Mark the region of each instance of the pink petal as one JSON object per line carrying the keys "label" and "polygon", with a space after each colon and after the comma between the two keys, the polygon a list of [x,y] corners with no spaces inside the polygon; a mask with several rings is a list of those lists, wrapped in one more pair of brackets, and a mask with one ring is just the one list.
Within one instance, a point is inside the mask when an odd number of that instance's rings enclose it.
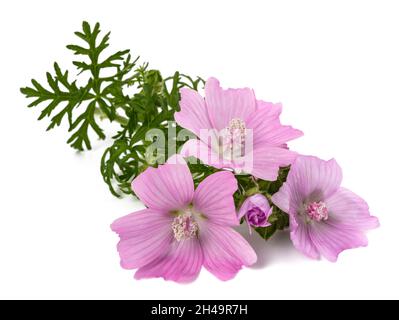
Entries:
{"label": "pink petal", "polygon": [[172,241],[173,235],[171,225],[173,217],[161,212],[151,209],[146,209],[133,213],[118,219],[111,224],[111,229],[119,235],[120,241],[118,244],[118,251],[120,255],[122,267],[128,269],[134,269],[145,265],[157,258],[168,248]]}
{"label": "pink petal", "polygon": [[[273,204],[274,204],[283,211],[287,213],[290,211],[290,207],[291,197],[295,197],[295,194],[291,195],[292,193],[290,189],[290,185],[288,183],[284,183],[282,187],[279,190],[279,191],[272,196],[272,200]],[[297,198],[299,199],[294,202],[299,204],[301,200],[301,198]],[[297,205],[294,209],[292,210],[297,210]]]}
{"label": "pink petal", "polygon": [[320,259],[320,254],[318,250],[315,246],[309,234],[309,224],[305,223],[302,219],[296,219],[296,214],[290,214],[290,236],[294,246],[297,249],[309,257],[315,259]]}
{"label": "pink petal", "polygon": [[200,137],[200,129],[208,129],[212,128],[208,115],[206,108],[205,101],[197,91],[190,89],[186,88],[182,88],[180,91],[181,98],[180,103],[180,107],[181,111],[175,113],[175,119],[178,124],[183,127],[191,131]]}
{"label": "pink petal", "polygon": [[253,143],[255,147],[259,145],[280,146],[291,140],[295,139],[303,135],[302,131],[294,129],[290,126],[285,126],[281,125],[279,118],[281,111],[281,104],[274,104],[261,101],[257,101],[258,107],[255,112],[250,115],[246,121],[246,127],[253,130]]}
{"label": "pink petal", "polygon": [[303,199],[306,199],[318,201],[328,197],[339,189],[342,179],[342,173],[341,169],[335,160],[324,161],[316,157],[310,156],[299,156],[292,166],[286,182],[291,186],[291,189],[302,194]]}
{"label": "pink petal", "polygon": [[210,78],[206,81],[205,88],[205,99],[208,111],[208,115],[215,129],[220,130],[226,128],[232,118],[238,118],[244,120],[253,112],[255,111],[256,105],[255,95],[252,90],[248,88],[236,89],[230,89],[224,90],[221,88],[218,80],[214,78]]}
{"label": "pink petal", "polygon": [[268,201],[266,197],[261,194],[258,193],[245,199],[245,200],[241,206],[239,211],[238,214],[238,218],[241,219],[248,211],[254,207],[259,207],[262,211],[267,212],[270,210],[270,206]]}
{"label": "pink petal", "polygon": [[282,104],[280,103],[274,103],[268,102],[261,100],[256,100],[257,111],[258,110],[262,112],[266,110],[267,112],[267,116],[274,119],[278,119],[282,112]]}
{"label": "pink petal", "polygon": [[203,263],[203,256],[201,247],[199,243],[198,239],[189,239],[182,241],[174,241],[161,257],[151,263],[140,268],[135,274],[135,278],[138,279],[158,277],[162,277],[166,280],[172,280],[178,282],[189,282],[196,279]]}
{"label": "pink petal", "polygon": [[253,206],[253,205],[250,201],[248,197],[243,203],[240,208],[237,214],[237,218],[239,219],[243,218],[246,214]]}
{"label": "pink petal", "polygon": [[199,140],[195,139],[191,139],[184,143],[180,152],[183,157],[194,157],[198,159],[205,164],[212,166],[219,169],[226,167],[230,167],[232,166],[230,162],[226,160],[224,160],[207,145],[203,142]]}
{"label": "pink petal", "polygon": [[231,228],[219,226],[209,222],[208,223],[204,223],[200,230],[200,239],[204,257],[204,265],[206,269],[222,280],[227,280],[232,279],[243,266],[249,266],[255,263],[257,259],[256,253],[244,238],[238,233]]}
{"label": "pink petal", "polygon": [[293,212],[297,210],[299,205],[304,201],[313,200],[317,201],[322,200],[336,192],[340,186],[342,178],[342,172],[339,166],[334,159],[328,161],[324,161],[316,157],[310,156],[298,156],[294,163],[292,165],[286,181],[277,193],[274,194],[272,198],[272,202],[285,212]]}
{"label": "pink petal", "polygon": [[273,195],[272,200],[280,209],[286,212],[292,211],[296,211],[303,201],[319,201],[327,198],[339,189],[342,178],[342,173],[341,169],[334,159],[328,161],[324,161],[316,157],[310,156],[298,156],[294,163],[292,165],[286,181],[277,193]]}
{"label": "pink petal", "polygon": [[[287,166],[293,163],[297,156],[295,152],[280,147],[272,146],[263,146],[256,147],[253,151],[252,155],[247,155],[246,166],[248,167],[243,169],[245,172],[250,173],[254,176],[261,179],[271,181],[277,180],[279,168]],[[248,157],[250,156],[252,157],[252,168],[247,166],[251,163]]]}
{"label": "pink petal", "polygon": [[237,182],[232,172],[222,171],[213,174],[204,179],[199,185],[195,191],[193,202],[195,210],[202,214],[211,222],[225,226],[231,226],[238,225],[239,221],[236,215],[235,207],[233,197],[233,195],[237,189]]}
{"label": "pink petal", "polygon": [[325,200],[329,213],[329,220],[338,222],[341,227],[348,229],[367,230],[375,228],[379,226],[379,222],[377,218],[370,215],[369,208],[366,202],[361,198],[349,190],[341,187],[338,191]]}
{"label": "pink petal", "polygon": [[345,228],[345,224],[342,224],[328,220],[325,222],[313,224],[308,233],[314,245],[320,253],[330,261],[333,262],[337,261],[338,256],[343,250],[365,246],[367,246],[367,239],[363,232],[353,229],[349,229]]}
{"label": "pink petal", "polygon": [[329,217],[328,220],[321,222],[307,222],[296,214],[290,212],[290,221],[291,239],[295,247],[300,251],[311,258],[318,259],[322,255],[330,261],[335,262],[340,252],[346,249],[355,248],[367,245],[367,239],[363,233],[361,228],[356,228],[356,226],[345,222],[341,222]]}
{"label": "pink petal", "polygon": [[149,167],[135,179],[132,181],[132,189],[144,204],[148,207],[155,209],[166,211],[177,210],[186,207],[192,200],[194,189],[193,180],[187,164],[179,162],[178,164],[167,163],[156,168]]}
{"label": "pink petal", "polygon": [[270,210],[270,206],[268,201],[266,197],[261,194],[258,193],[248,198],[253,205],[254,206],[258,207],[263,211],[268,211]]}

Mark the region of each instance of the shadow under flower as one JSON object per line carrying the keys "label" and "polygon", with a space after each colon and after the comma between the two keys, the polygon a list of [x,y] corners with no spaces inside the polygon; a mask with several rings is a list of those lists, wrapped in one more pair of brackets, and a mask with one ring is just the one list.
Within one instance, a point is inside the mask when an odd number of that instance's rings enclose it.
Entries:
{"label": "shadow under flower", "polygon": [[248,227],[244,222],[237,230],[251,245],[257,254],[258,258],[257,262],[250,267],[254,269],[261,269],[276,262],[291,262],[299,260],[303,260],[304,256],[293,247],[288,230],[278,231],[267,242],[262,238],[253,230],[252,235],[249,234]]}

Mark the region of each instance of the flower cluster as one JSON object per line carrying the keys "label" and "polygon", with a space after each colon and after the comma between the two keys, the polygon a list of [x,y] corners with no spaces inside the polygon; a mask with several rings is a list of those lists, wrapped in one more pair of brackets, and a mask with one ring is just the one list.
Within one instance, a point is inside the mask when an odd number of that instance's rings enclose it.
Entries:
{"label": "flower cluster", "polygon": [[[298,155],[287,147],[287,142],[303,135],[301,131],[281,124],[279,118],[282,109],[281,105],[257,100],[253,91],[247,88],[223,90],[214,77],[205,82],[205,99],[195,90],[184,88],[180,90],[180,111],[173,114],[177,124],[195,134],[197,138],[188,140],[182,147],[178,155],[171,157],[167,163],[156,168],[150,167],[133,180],[132,187],[134,192],[147,208],[119,219],[112,224],[112,229],[121,236],[118,246],[122,267],[129,269],[138,269],[135,275],[136,279],[158,277],[179,282],[187,282],[195,279],[203,266],[221,280],[231,279],[244,266],[249,266],[257,262],[256,254],[246,240],[232,228],[245,222],[250,230],[260,230],[272,227],[273,212],[278,210],[289,217],[289,228],[293,245],[307,256],[317,259],[322,256],[331,261],[335,261],[342,250],[368,245],[365,231],[378,226],[378,219],[370,215],[366,202],[357,195],[341,186],[342,174],[341,169],[334,159],[325,161],[313,156]],[[203,165],[214,167],[216,171],[208,175],[195,187],[187,161],[198,158]],[[279,169],[289,166],[289,172],[281,187],[272,194],[261,190],[260,185],[274,182],[279,176]],[[235,204],[234,197],[240,177],[250,177],[255,186],[252,190],[242,190],[243,197]]]}
{"label": "flower cluster", "polygon": [[[234,228],[243,223],[249,228],[250,238],[257,235],[267,240],[277,231],[289,228],[293,246],[314,260],[322,256],[333,262],[343,250],[367,245],[366,231],[379,225],[378,219],[370,215],[367,203],[357,195],[341,186],[342,174],[341,169],[334,159],[325,161],[313,156],[300,155],[288,148],[288,142],[302,136],[302,131],[280,123],[281,105],[258,100],[250,88],[223,90],[217,79],[211,78],[206,81],[177,72],[165,78],[159,70],[150,69],[148,63],[138,65],[139,58],[132,58],[129,50],[120,50],[104,57],[104,51],[109,45],[109,33],[101,35],[99,22],[92,26],[87,22],[83,22],[81,31],[75,33],[80,43],[66,46],[81,60],[72,61],[84,78],[70,79],[70,73],[54,62],[54,72],[46,72],[47,86],[33,79],[31,86],[21,88],[21,94],[34,99],[27,107],[44,106],[38,120],[50,117],[49,131],[66,122],[70,136],[67,142],[76,150],[82,151],[92,149],[91,136],[94,132],[102,140],[107,136],[100,120],[106,119],[121,125],[101,158],[101,174],[112,195],[132,194],[138,197],[147,208],[116,220],[111,227],[120,237],[118,247],[122,268],[137,269],[136,279],[158,277],[179,282],[189,282],[195,279],[203,266],[221,280],[232,279],[242,267],[253,265],[257,259],[256,253],[249,244]],[[204,98],[199,92],[204,84]]]}

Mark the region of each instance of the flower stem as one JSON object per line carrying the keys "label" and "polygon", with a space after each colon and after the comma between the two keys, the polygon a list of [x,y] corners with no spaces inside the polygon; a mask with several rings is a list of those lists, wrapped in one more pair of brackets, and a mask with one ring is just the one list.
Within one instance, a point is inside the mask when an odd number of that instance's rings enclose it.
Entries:
{"label": "flower stem", "polygon": [[[128,123],[128,119],[127,118],[122,116],[118,114],[116,114],[114,120],[115,121],[122,125],[126,125]],[[103,111],[100,108],[96,107],[95,112],[96,115],[98,115],[100,120],[109,119],[107,115],[105,115]]]}

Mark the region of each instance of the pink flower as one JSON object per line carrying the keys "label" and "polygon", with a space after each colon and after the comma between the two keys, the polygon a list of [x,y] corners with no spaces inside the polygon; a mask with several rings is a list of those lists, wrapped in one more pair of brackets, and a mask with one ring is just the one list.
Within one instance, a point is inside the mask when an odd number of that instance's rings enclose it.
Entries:
{"label": "pink flower", "polygon": [[295,247],[311,258],[318,258],[322,255],[331,261],[336,261],[339,254],[343,250],[367,245],[367,239],[364,233],[365,231],[379,226],[378,219],[370,215],[367,203],[361,198],[352,192],[340,186],[342,178],[341,169],[334,159],[326,161],[310,156],[300,156],[293,164],[286,181],[280,190],[272,196],[272,201],[282,210],[288,213],[290,217],[290,235]]}
{"label": "pink flower", "polygon": [[274,181],[277,177],[279,167],[289,165],[296,159],[296,154],[286,148],[286,142],[301,136],[302,132],[291,127],[281,125],[279,118],[282,108],[281,104],[274,104],[255,99],[254,91],[248,88],[223,90],[220,86],[218,80],[214,78],[209,78],[205,86],[205,99],[196,91],[186,88],[180,90],[181,97],[180,106],[182,111],[175,113],[175,120],[181,126],[193,132],[201,140],[193,139],[186,142],[181,152],[184,156],[194,156],[209,165],[219,168],[230,168],[238,172],[249,173],[261,179]]}
{"label": "pink flower", "polygon": [[250,226],[255,227],[266,227],[272,225],[267,221],[272,212],[272,210],[266,197],[260,194],[256,194],[249,197],[243,202],[238,213],[238,217],[240,220],[243,216],[248,224],[250,233],[252,232]]}
{"label": "pink flower", "polygon": [[150,167],[132,182],[132,188],[139,198],[148,208],[118,219],[111,226],[112,230],[119,234],[120,240],[118,247],[122,267],[128,269],[139,268],[135,274],[135,279],[158,277],[179,282],[187,282],[192,281],[198,276],[202,265],[221,280],[228,280],[234,277],[242,266],[249,266],[256,262],[256,254],[243,237],[230,227],[239,225],[235,210],[233,195],[237,188],[237,183],[233,174],[226,171],[213,174],[204,179],[199,185],[195,191],[192,176],[186,163],[179,157],[173,157],[179,162],[173,165],[170,161],[156,169]]}

